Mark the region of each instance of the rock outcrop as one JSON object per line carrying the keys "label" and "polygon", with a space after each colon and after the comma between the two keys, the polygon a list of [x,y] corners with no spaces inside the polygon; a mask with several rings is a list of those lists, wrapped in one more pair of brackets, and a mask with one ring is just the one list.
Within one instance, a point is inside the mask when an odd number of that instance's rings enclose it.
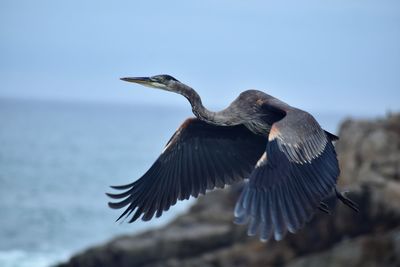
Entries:
{"label": "rock outcrop", "polygon": [[343,189],[352,189],[348,196],[360,205],[360,212],[356,213],[332,199],[330,204],[333,211],[332,215],[318,212],[306,227],[296,234],[290,234],[279,242],[271,241],[263,244],[255,237],[247,237],[246,227],[233,224],[233,207],[240,191],[240,186],[234,186],[227,189],[210,192],[206,197],[201,197],[189,211],[161,229],[154,230],[133,236],[120,236],[104,245],[91,248],[71,258],[68,262],[58,265],[63,267],[72,266],[98,267],[105,266],[141,266],[145,267],[156,266],[166,266],[170,267],[181,266],[200,267],[222,266],[288,266],[292,267],[319,266],[400,266],[400,115],[391,115],[384,119],[373,121],[361,121],[347,120],[342,124],[339,135],[341,139],[336,144],[342,172],[339,185]]}

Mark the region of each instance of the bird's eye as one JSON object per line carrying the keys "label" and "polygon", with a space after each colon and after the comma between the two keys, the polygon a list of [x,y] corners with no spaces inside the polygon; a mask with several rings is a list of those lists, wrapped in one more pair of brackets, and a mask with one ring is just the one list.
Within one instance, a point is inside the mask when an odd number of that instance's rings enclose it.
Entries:
{"label": "bird's eye", "polygon": [[161,77],[157,76],[153,76],[152,78],[151,76],[151,80],[154,82],[157,82],[162,81]]}
{"label": "bird's eye", "polygon": [[177,81],[175,78],[169,75],[166,75],[165,78],[166,80],[171,81]]}

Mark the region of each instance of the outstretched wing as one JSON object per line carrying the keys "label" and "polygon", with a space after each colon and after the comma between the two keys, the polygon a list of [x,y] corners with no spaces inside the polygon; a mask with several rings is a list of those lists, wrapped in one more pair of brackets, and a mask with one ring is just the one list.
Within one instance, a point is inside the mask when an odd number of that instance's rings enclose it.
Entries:
{"label": "outstretched wing", "polygon": [[212,125],[195,118],[190,118],[185,121],[170,139],[161,155],[146,173],[139,179],[131,184],[120,186],[114,186],[114,189],[127,190],[119,194],[108,194],[111,198],[123,200],[113,203],[109,203],[110,208],[120,208],[128,206],[118,219],[135,212],[129,222],[135,221],[143,214],[142,220],[150,220],[154,214],[158,217],[178,200],[187,199],[191,196],[197,197],[199,193],[205,194],[206,190],[218,187],[222,188],[225,184],[229,184],[242,179],[249,175],[263,152],[268,138],[255,135],[242,125],[232,126],[218,126]]}
{"label": "outstretched wing", "polygon": [[273,124],[268,139],[266,150],[258,162],[235,207],[235,215],[237,223],[245,223],[249,221],[248,235],[254,235],[259,231],[261,240],[267,240],[274,236],[276,240],[282,239],[287,231],[294,233],[309,221],[322,200],[333,193],[339,172],[338,162],[332,142],[336,137],[324,131],[310,114],[297,109],[290,109],[284,118]]}

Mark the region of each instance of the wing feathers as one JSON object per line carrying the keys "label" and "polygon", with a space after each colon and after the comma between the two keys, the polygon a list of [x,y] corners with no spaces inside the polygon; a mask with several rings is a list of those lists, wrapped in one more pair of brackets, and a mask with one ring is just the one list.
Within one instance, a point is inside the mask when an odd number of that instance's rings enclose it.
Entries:
{"label": "wing feathers", "polygon": [[158,217],[162,215],[163,211],[167,211],[178,200],[187,199],[191,196],[196,197],[200,194],[205,194],[207,190],[216,187],[222,187],[226,184],[231,184],[250,172],[261,155],[267,142],[267,138],[255,135],[242,125],[228,127],[211,125],[197,119],[187,119],[174,134],[159,157],[149,170],[137,181],[123,186],[113,186],[112,188],[126,191],[115,194],[107,194],[112,198],[120,201],[108,203],[111,208],[121,208],[128,206],[119,218],[133,214],[129,222],[133,222],[142,216],[142,220],[150,220],[154,215]]}
{"label": "wing feathers", "polygon": [[[244,223],[250,219],[249,234],[253,235],[259,232],[261,240],[265,241],[273,237],[277,240],[282,239],[288,231],[294,233],[304,226],[311,218],[323,199],[332,194],[339,174],[339,169],[335,151],[329,135],[325,133],[311,116],[304,113],[296,114],[288,112],[287,116],[272,126],[271,130],[273,134],[269,136],[269,141],[266,147],[265,156],[261,157],[250,177],[235,207],[236,222]],[[304,127],[304,121],[309,125]]]}
{"label": "wing feathers", "polygon": [[149,170],[138,180],[130,184],[111,187],[125,192],[106,195],[119,201],[108,204],[112,208],[127,207],[118,219],[133,215],[128,222],[132,222],[138,219],[149,220],[154,216],[159,217],[179,200],[187,199],[191,196],[196,197],[215,187],[223,187],[245,177],[250,174],[249,181],[246,185],[235,206],[235,222],[240,223],[249,222],[248,235],[259,234],[262,241],[270,240],[273,236],[276,240],[282,239],[288,231],[294,233],[304,226],[312,217],[323,199],[333,192],[339,171],[335,150],[331,142],[338,139],[335,135],[321,129],[313,117],[307,113],[293,109],[286,109],[286,116],[273,124],[268,139],[254,134],[242,125],[229,127],[211,125],[197,119],[187,119],[171,138],[161,155]]}

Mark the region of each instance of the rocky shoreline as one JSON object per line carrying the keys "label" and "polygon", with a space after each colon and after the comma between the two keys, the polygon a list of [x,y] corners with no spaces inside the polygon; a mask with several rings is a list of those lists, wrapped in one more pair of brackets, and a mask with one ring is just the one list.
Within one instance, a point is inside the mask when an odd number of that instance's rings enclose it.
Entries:
{"label": "rocky shoreline", "polygon": [[181,266],[200,267],[222,266],[288,266],[292,267],[319,266],[400,266],[400,114],[373,121],[348,120],[343,123],[339,133],[340,139],[336,145],[341,168],[341,175],[339,185],[342,189],[351,189],[350,197],[361,206],[358,214],[333,199],[329,203],[333,211],[332,216],[318,212],[306,227],[296,234],[289,234],[281,242],[270,241],[262,244],[256,237],[247,237],[246,227],[233,224],[233,207],[241,189],[240,185],[208,193],[206,197],[201,197],[189,211],[162,228],[135,235],[120,236],[103,245],[93,247],[72,257],[69,261],[58,265],[60,267],[144,266],[165,266],[170,267]]}

